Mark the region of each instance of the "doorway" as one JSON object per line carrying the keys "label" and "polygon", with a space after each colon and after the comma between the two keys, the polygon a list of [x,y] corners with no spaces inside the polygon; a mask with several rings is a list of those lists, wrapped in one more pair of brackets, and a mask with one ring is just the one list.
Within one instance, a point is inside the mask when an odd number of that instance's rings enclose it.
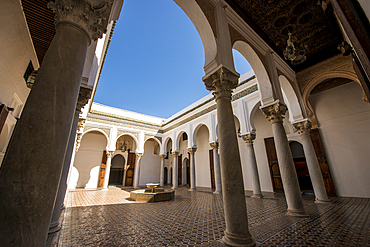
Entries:
{"label": "doorway", "polygon": [[124,170],[125,160],[123,156],[119,154],[116,154],[112,159],[111,163],[111,167],[109,179],[109,185],[122,185],[123,183]]}
{"label": "doorway", "polygon": [[292,153],[293,159],[295,166],[299,183],[299,184],[301,191],[306,192],[313,192],[313,188],[309,174],[307,165],[306,161],[302,144],[296,141],[291,141],[289,144]]}

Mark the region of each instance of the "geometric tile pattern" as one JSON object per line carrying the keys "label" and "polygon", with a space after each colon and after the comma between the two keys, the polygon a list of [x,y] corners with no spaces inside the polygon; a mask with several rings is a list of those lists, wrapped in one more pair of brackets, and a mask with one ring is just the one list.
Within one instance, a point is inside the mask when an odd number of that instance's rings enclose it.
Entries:
{"label": "geometric tile pattern", "polygon": [[[68,192],[62,230],[57,234],[49,235],[48,246],[225,246],[221,241],[225,227],[222,200],[222,196],[206,192],[194,191],[190,193],[186,187],[181,187],[176,190],[175,199],[169,202],[147,203],[129,201],[129,189],[111,188],[107,191],[95,190],[97,191],[79,190]],[[364,198],[355,198],[335,197],[331,198],[332,204],[319,204],[313,203],[314,195],[303,195],[304,206],[311,217],[305,218],[286,216],[286,202],[283,194],[276,194],[266,195],[262,199],[246,197],[250,231],[258,246],[306,246],[310,245],[327,246],[370,246],[370,199]]]}

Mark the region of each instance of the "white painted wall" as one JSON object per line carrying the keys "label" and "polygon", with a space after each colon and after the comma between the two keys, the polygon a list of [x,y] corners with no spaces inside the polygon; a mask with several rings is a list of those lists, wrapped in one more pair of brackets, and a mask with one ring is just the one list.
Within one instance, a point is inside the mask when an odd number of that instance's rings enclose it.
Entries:
{"label": "white painted wall", "polygon": [[156,155],[154,155],[154,147],[155,141],[151,139],[150,139],[145,142],[144,147],[144,153],[141,159],[141,165],[139,182],[140,186],[145,186],[145,184],[150,183],[159,183],[160,177],[160,171],[161,159],[158,151]]}
{"label": "white painted wall", "polygon": [[358,84],[352,82],[329,90],[316,94],[310,96],[310,100],[317,118],[324,147],[337,195],[342,196],[370,197],[370,174],[369,163],[370,157],[369,153],[370,147],[370,133],[369,129],[370,123],[370,105],[362,100],[362,90]]}
{"label": "white painted wall", "polygon": [[196,187],[202,187],[211,188],[210,166],[209,159],[209,151],[211,148],[209,144],[209,135],[208,130],[206,126],[203,126],[199,128],[199,129],[196,136],[197,147],[197,151],[195,153],[195,169],[196,183]]}
{"label": "white painted wall", "polygon": [[74,184],[76,188],[82,187],[88,189],[93,189],[97,188],[98,179],[103,153],[105,149],[107,144],[107,140],[105,136],[98,132],[93,131],[85,134],[82,138],[81,145],[76,155],[70,182],[71,184],[70,189]]}

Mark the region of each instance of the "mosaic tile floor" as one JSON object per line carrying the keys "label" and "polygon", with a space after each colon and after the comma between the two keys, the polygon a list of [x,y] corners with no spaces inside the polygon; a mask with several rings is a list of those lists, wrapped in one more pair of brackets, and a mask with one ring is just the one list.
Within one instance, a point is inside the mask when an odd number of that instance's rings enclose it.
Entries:
{"label": "mosaic tile floor", "polygon": [[[189,192],[186,187],[180,187],[176,192],[175,199],[169,202],[149,203],[141,203],[130,201],[128,197],[130,189],[111,188],[107,191],[98,190],[94,191],[80,190],[72,191],[67,194],[66,206],[62,230],[57,234],[49,235],[47,246],[171,246],[225,246],[220,240],[223,235],[225,225],[223,213],[222,196],[204,192]],[[286,209],[286,204],[283,194],[270,194],[261,199],[246,197],[250,230],[258,246],[370,246],[370,199],[335,197],[331,198],[332,204],[314,204],[312,195],[302,195],[305,207],[310,216],[309,218],[298,218],[285,215]]]}

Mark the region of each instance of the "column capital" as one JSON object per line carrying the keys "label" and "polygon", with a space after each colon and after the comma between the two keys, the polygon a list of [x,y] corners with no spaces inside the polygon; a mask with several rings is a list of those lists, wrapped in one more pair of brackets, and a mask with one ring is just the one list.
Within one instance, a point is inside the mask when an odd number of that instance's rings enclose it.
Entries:
{"label": "column capital", "polygon": [[112,158],[113,155],[115,151],[110,151],[106,150],[107,159],[108,158]]}
{"label": "column capital", "polygon": [[163,159],[168,155],[165,154],[160,154],[161,159]]}
{"label": "column capital", "polygon": [[180,152],[178,151],[172,151],[172,155],[175,157],[177,157],[178,156]]}
{"label": "column capital", "polygon": [[49,2],[48,7],[54,11],[55,15],[55,25],[57,26],[60,24],[65,23],[73,25],[78,27],[87,34],[90,40],[96,40],[102,37],[103,33],[105,33],[109,18],[113,2],[113,0],[57,0],[54,2]]}
{"label": "column capital", "polygon": [[309,135],[310,133],[311,127],[312,129],[312,124],[310,120],[306,119],[307,120],[301,121],[303,122],[293,123],[293,126],[297,131],[300,135]]}
{"label": "column capital", "polygon": [[219,143],[217,142],[214,142],[210,143],[211,148],[214,149],[218,149],[219,147]]}
{"label": "column capital", "polygon": [[203,80],[205,84],[207,90],[214,91],[213,94],[217,100],[218,98],[225,97],[231,98],[232,89],[236,88],[238,84],[238,82],[239,74],[236,74],[225,67],[221,67],[212,74],[205,78]]}
{"label": "column capital", "polygon": [[260,108],[265,116],[271,123],[282,122],[284,118],[284,116],[287,110],[287,106],[283,103],[278,101],[277,102],[271,105],[265,106],[267,107],[262,107]]}
{"label": "column capital", "polygon": [[241,135],[241,137],[243,140],[244,141],[248,144],[253,144],[253,143],[256,138],[256,134],[254,133],[251,133],[247,134]]}
{"label": "column capital", "polygon": [[91,96],[92,90],[92,86],[91,88],[87,87],[85,87],[81,86],[80,89],[77,103],[76,110],[80,112],[83,107],[87,104]]}
{"label": "column capital", "polygon": [[197,148],[195,147],[191,147],[193,148],[188,148],[188,152],[191,154],[194,154],[196,152]]}
{"label": "column capital", "polygon": [[138,158],[139,160],[143,155],[143,153],[136,153],[136,155]]}

